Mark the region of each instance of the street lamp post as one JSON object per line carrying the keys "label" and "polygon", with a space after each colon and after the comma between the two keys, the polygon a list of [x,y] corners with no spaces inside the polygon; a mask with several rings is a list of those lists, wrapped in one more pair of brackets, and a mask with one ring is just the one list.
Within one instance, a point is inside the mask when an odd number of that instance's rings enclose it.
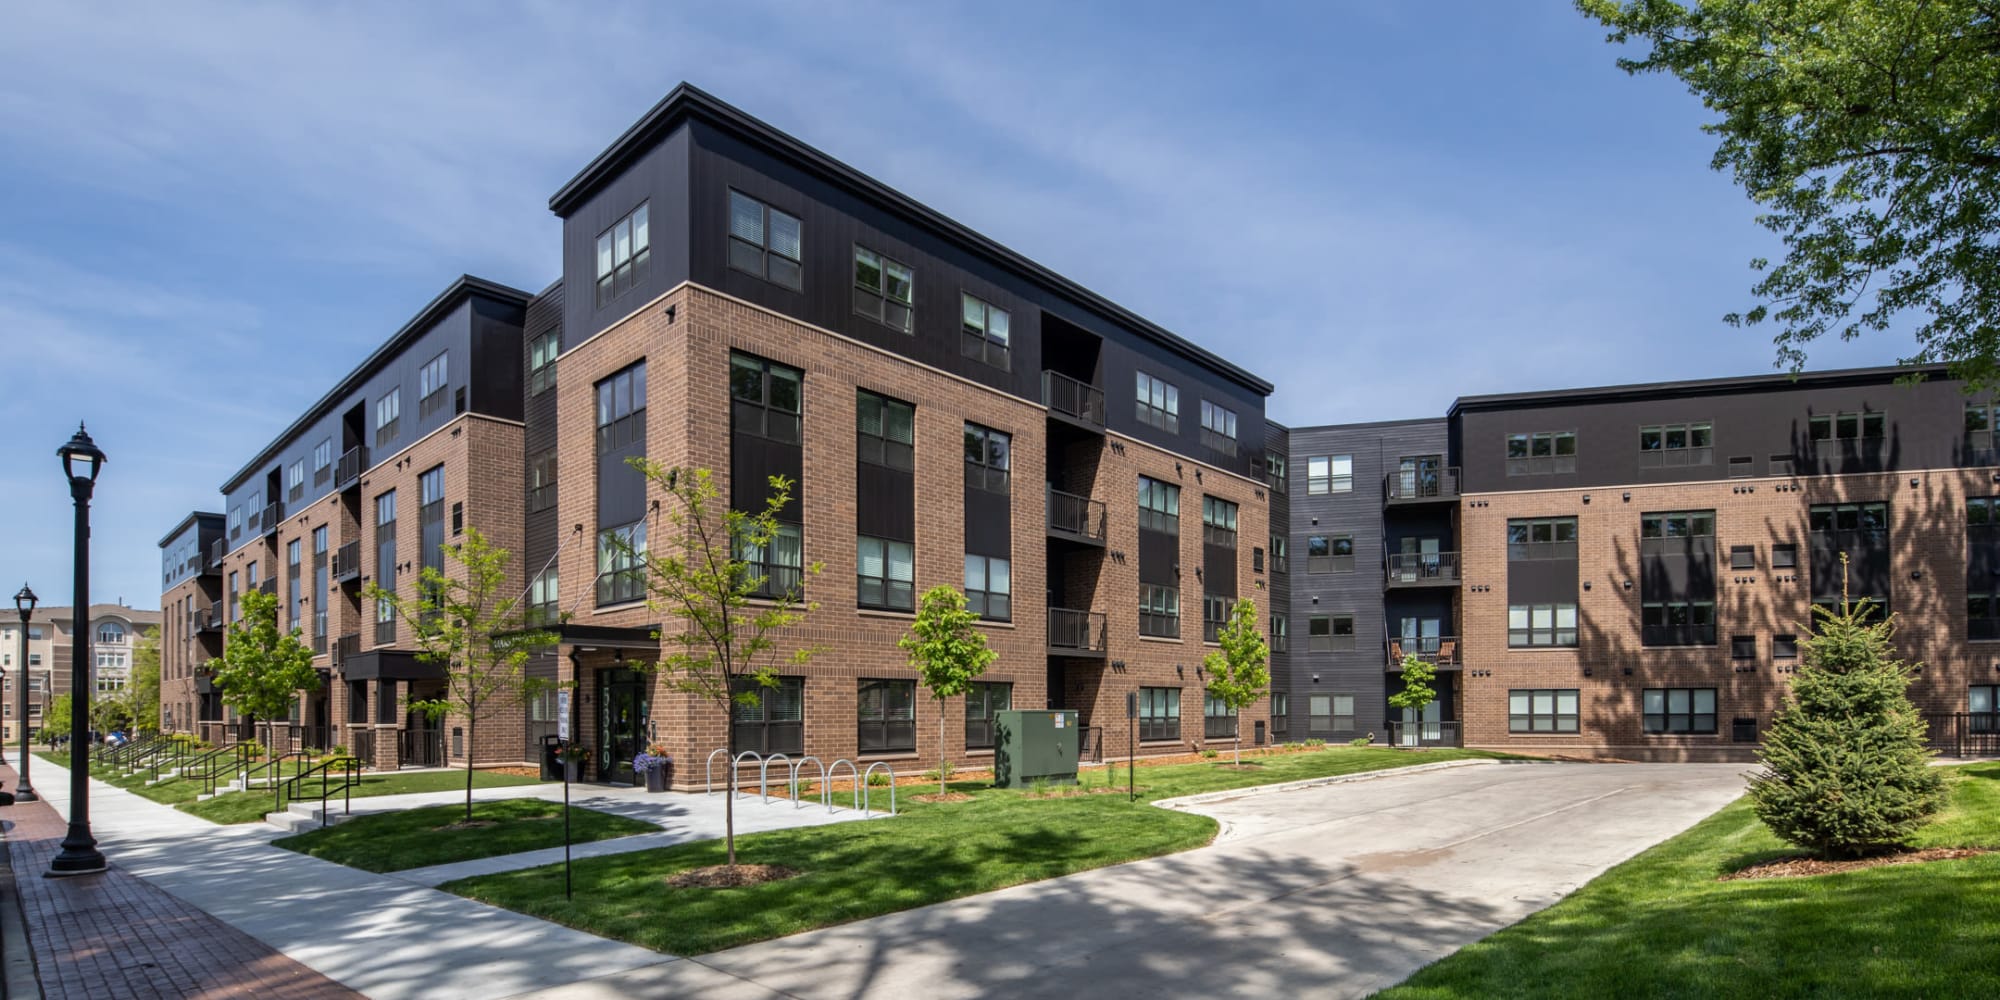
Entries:
{"label": "street lamp post", "polygon": [[29,647],[27,635],[30,619],[39,600],[25,583],[14,598],[21,625],[19,668],[15,682],[17,687],[17,725],[20,731],[20,758],[17,787],[15,794],[16,801],[37,801],[38,797],[32,788],[30,780],[30,736],[28,722],[28,692],[30,673],[27,668]]}
{"label": "street lamp post", "polygon": [[102,872],[107,864],[90,831],[88,813],[89,753],[88,727],[91,687],[91,639],[89,605],[89,506],[96,478],[107,460],[80,424],[78,432],[59,451],[70,486],[75,509],[74,566],[74,619],[72,672],[71,755],[71,785],[68,829],[59,854],[51,861],[49,875],[62,876]]}

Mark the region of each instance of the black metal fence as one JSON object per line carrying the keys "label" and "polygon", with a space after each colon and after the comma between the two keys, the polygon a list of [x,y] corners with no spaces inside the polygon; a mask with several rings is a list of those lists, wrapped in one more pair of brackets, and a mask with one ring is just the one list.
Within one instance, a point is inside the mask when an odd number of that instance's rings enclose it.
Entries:
{"label": "black metal fence", "polygon": [[2000,756],[2000,712],[1969,713],[1941,713],[1927,716],[1930,746],[1942,755],[1954,757]]}
{"label": "black metal fence", "polygon": [[443,730],[401,729],[399,763],[403,767],[443,767],[446,759],[444,752],[444,735]]}
{"label": "black metal fence", "polygon": [[1388,725],[1391,745],[1409,747],[1457,747],[1462,745],[1462,735],[1457,721],[1415,722],[1390,721]]}

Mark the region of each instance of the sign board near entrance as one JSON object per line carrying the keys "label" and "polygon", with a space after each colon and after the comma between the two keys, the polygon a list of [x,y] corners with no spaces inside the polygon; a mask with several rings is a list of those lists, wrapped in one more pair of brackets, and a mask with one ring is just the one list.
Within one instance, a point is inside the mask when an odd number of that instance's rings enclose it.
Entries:
{"label": "sign board near entrance", "polygon": [[564,689],[557,692],[558,739],[567,743],[571,738],[571,690]]}

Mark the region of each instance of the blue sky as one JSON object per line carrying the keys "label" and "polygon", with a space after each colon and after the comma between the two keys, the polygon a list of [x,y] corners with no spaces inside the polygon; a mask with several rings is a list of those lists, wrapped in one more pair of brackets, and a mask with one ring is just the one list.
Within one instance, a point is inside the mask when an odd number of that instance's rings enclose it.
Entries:
{"label": "blue sky", "polygon": [[[69,501],[53,453],[83,418],[109,457],[96,509],[93,599],[158,603],[158,538],[191,508],[216,509],[220,482],[460,272],[539,290],[558,275],[559,231],[546,197],[676,83],[684,78],[1277,383],[1269,414],[1294,425],[1435,415],[1461,394],[1770,371],[1768,332],[1730,330],[1719,317],[1750,304],[1748,260],[1776,249],[1729,178],[1711,171],[1703,108],[1672,79],[1626,77],[1598,29],[1560,2],[1233,4],[764,4],[730,4],[14,5],[0,39],[0,505],[0,584],[27,577],[49,604],[69,602]],[[1910,345],[1888,336],[1817,348],[1812,368],[1890,363]]]}

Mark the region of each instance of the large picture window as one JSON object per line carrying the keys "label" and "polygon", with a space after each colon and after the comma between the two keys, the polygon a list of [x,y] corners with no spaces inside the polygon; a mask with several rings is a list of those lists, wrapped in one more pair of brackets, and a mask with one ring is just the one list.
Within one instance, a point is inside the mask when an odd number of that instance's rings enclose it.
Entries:
{"label": "large picture window", "polygon": [[641,202],[630,214],[620,219],[596,238],[596,305],[601,308],[645,279],[650,261],[649,203]]}
{"label": "large picture window", "polygon": [[1307,458],[1307,494],[1312,495],[1351,492],[1353,488],[1353,461],[1350,455],[1312,456]]}
{"label": "large picture window", "polygon": [[1179,388],[1173,384],[1144,372],[1138,372],[1136,376],[1136,418],[1140,423],[1156,427],[1172,434],[1178,434]]}
{"label": "large picture window", "polygon": [[1574,733],[1579,731],[1579,689],[1514,689],[1509,691],[1509,733]]}
{"label": "large picture window", "polygon": [[913,609],[913,543],[863,536],[858,537],[857,601],[860,607],[906,611]]}
{"label": "large picture window", "polygon": [[968,609],[983,619],[997,621],[1011,621],[1011,563],[1009,559],[972,554],[966,554],[964,562],[965,573],[964,584]]}
{"label": "large picture window", "polygon": [[1668,688],[1664,689],[1644,689],[1642,696],[1644,731],[1650,734],[1713,734],[1717,732],[1716,688]]}
{"label": "large picture window", "polygon": [[798,369],[744,354],[734,352],[731,357],[732,430],[784,443],[797,444],[801,442],[802,373]]}
{"label": "large picture window", "polygon": [[1144,741],[1180,739],[1180,704],[1181,692],[1180,688],[1142,687],[1139,691],[1139,738]]}
{"label": "large picture window", "polygon": [[1350,694],[1314,694],[1308,696],[1308,734],[1314,736],[1344,732],[1352,732],[1355,728],[1355,697]]}
{"label": "large picture window", "polygon": [[730,218],[728,263],[730,267],[795,290],[802,289],[802,226],[800,220],[732,189],[728,194]]}
{"label": "large picture window", "polygon": [[1178,535],[1178,506],[1180,487],[1142,476],[1139,477],[1138,518],[1139,527],[1172,535]]}
{"label": "large picture window", "polygon": [[744,704],[742,700],[734,701],[732,708],[732,727],[737,751],[751,750],[767,756],[776,753],[796,755],[803,752],[802,730],[804,690],[804,679],[799,677],[780,677],[776,687],[765,687],[751,678],[738,678],[731,684],[734,695],[755,694],[755,704]]}
{"label": "large picture window", "polygon": [[913,680],[863,680],[859,682],[857,748],[861,754],[873,754],[915,751],[916,737],[914,716],[915,684]]}

